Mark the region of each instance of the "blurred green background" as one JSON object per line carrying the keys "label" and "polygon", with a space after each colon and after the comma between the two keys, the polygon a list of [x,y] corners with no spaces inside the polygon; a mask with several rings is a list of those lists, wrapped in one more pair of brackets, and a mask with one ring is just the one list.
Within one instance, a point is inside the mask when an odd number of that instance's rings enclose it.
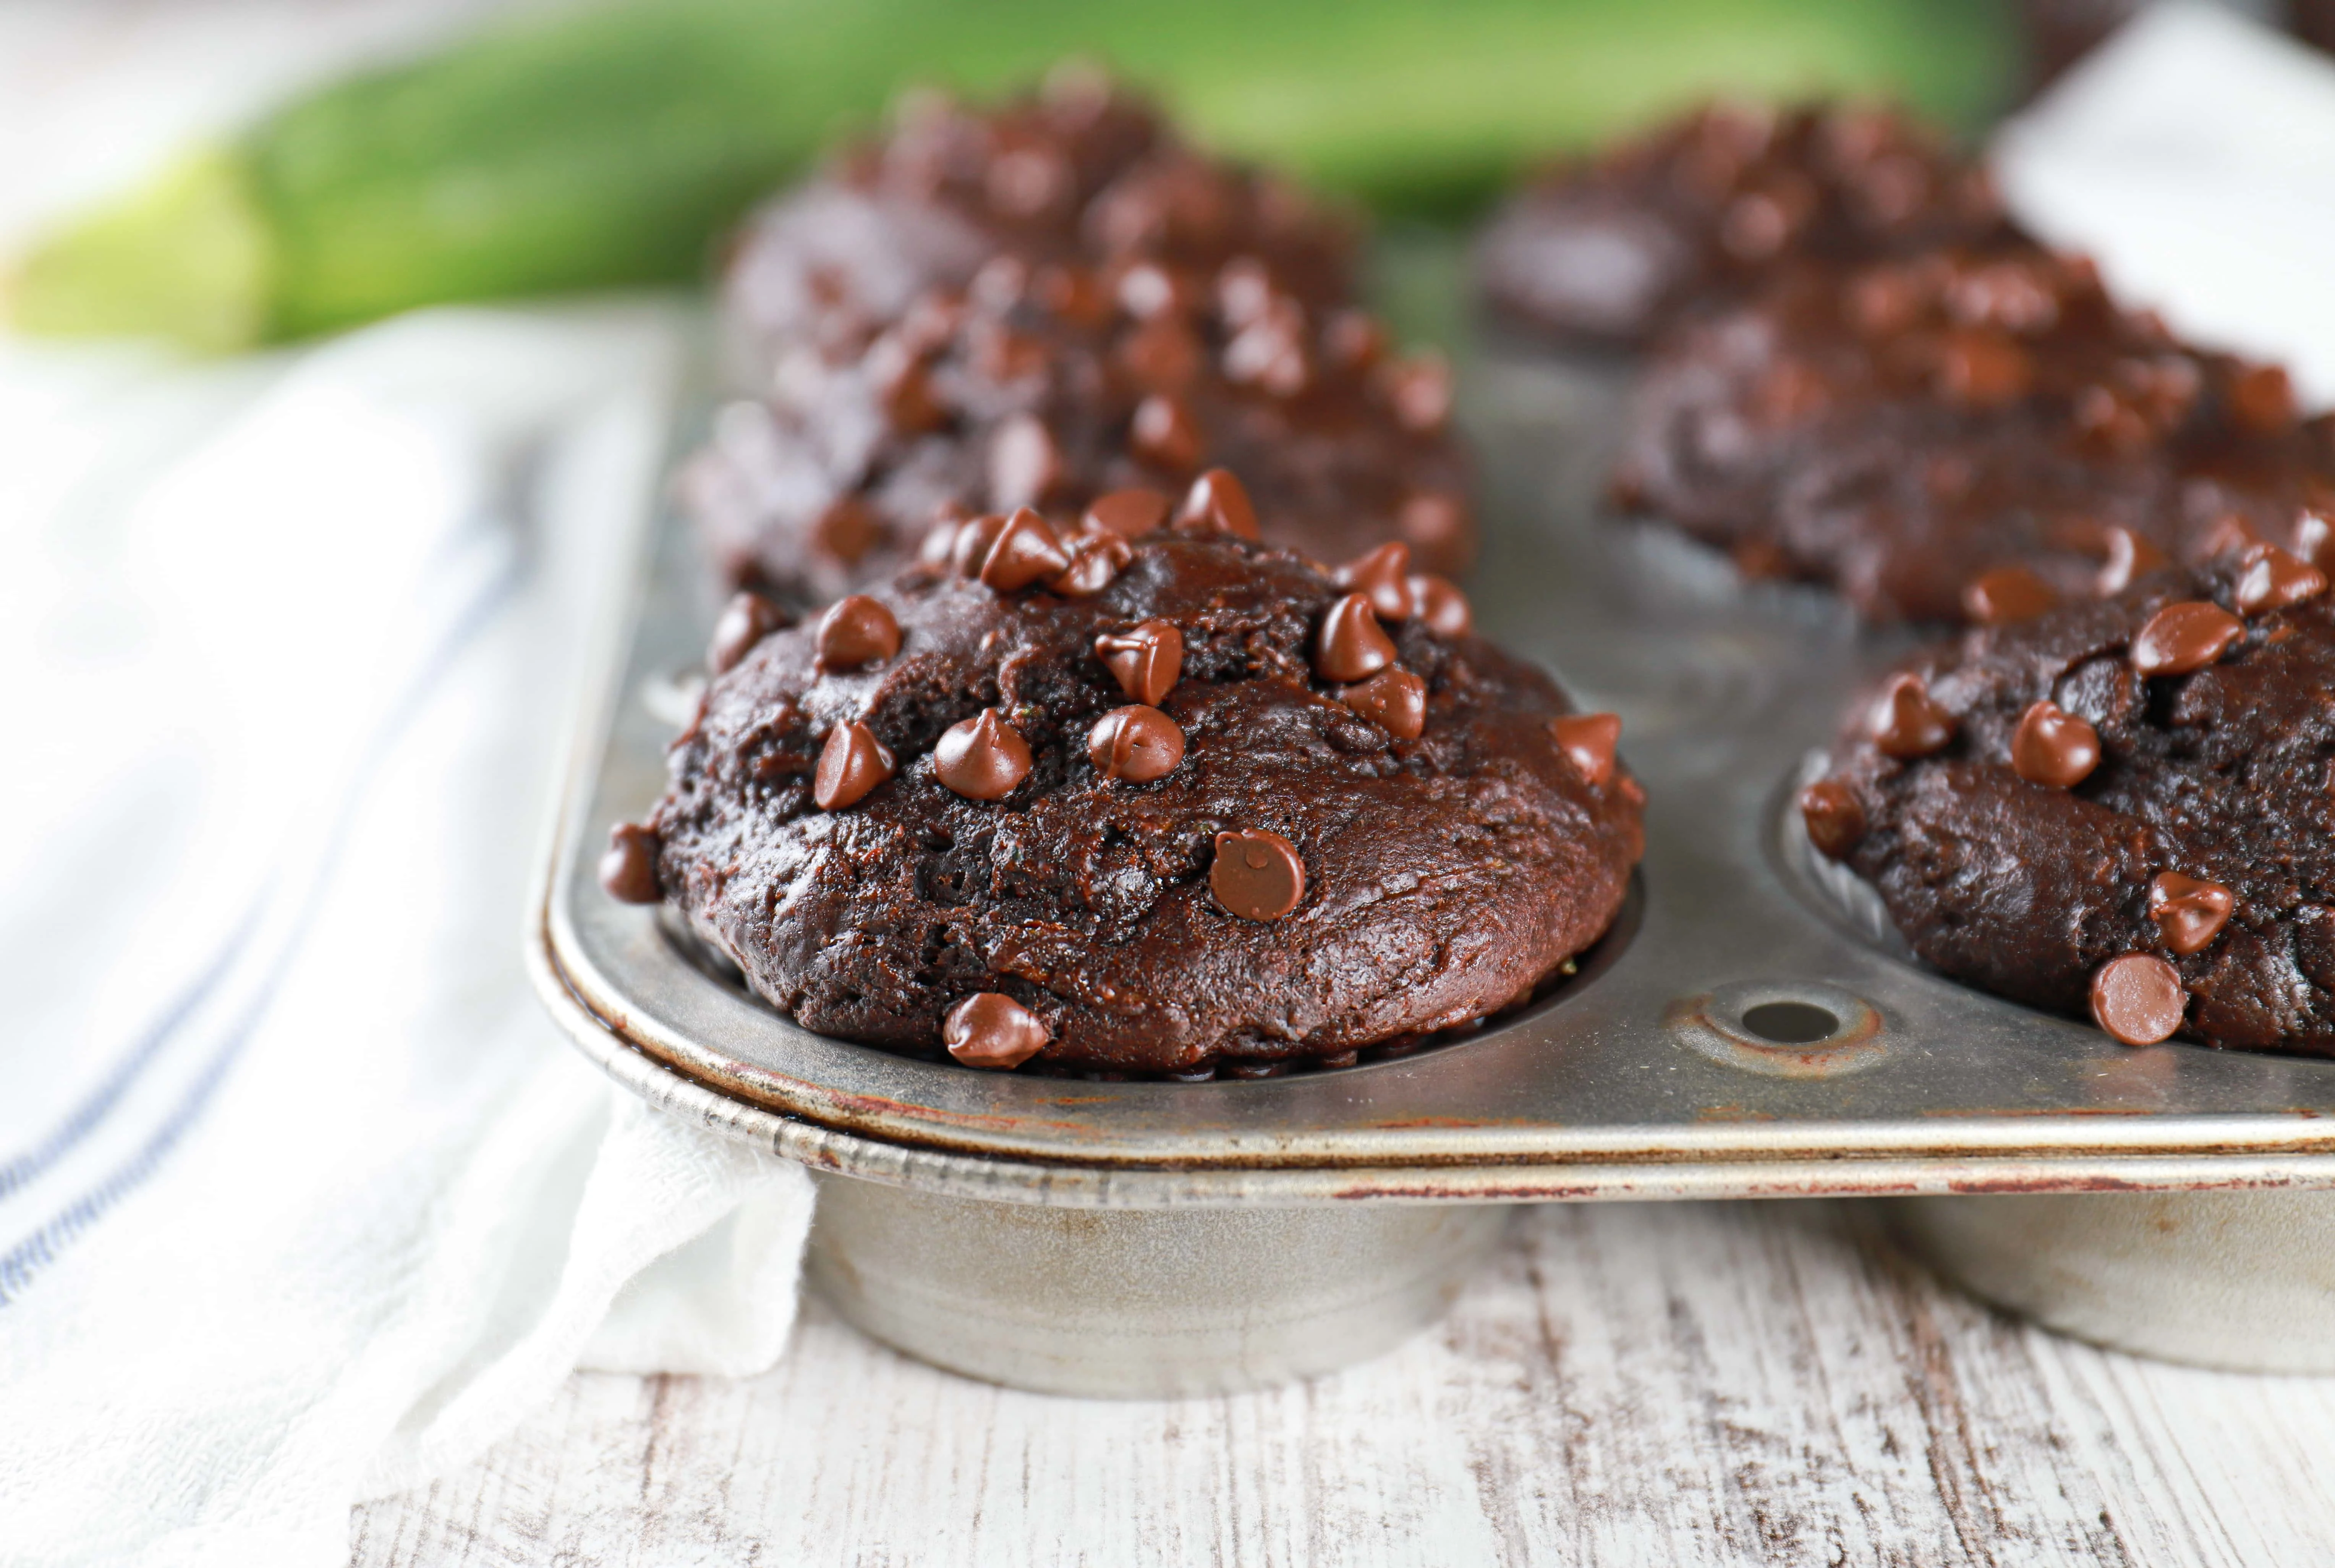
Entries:
{"label": "blurred green background", "polygon": [[1205,145],[1275,164],[1405,220],[1464,218],[1529,162],[1590,144],[1717,91],[1781,99],[1838,92],[1896,99],[1966,131],[2001,111],[2021,74],[2020,33],[2006,0],[622,0],[508,22],[419,61],[342,81],[283,107],[228,140],[190,149],[149,184],[49,235],[12,263],[5,287],[13,324],[33,334],[160,335],[210,351],[310,334],[430,303],[688,280],[704,275],[720,237],[751,200],[801,170],[838,136],[873,125],[902,86],[935,82],[982,96],[1022,85],[1066,55],[1097,60],[1161,96]]}

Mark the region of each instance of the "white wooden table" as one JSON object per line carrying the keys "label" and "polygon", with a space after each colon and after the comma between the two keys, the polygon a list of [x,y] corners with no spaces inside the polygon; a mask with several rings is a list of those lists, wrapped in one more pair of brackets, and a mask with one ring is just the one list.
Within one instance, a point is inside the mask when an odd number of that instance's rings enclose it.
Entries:
{"label": "white wooden table", "polygon": [[1002,1390],[926,1368],[866,1341],[813,1302],[782,1365],[752,1381],[579,1375],[556,1404],[477,1465],[421,1492],[356,1509],[354,1559],[363,1568],[493,1564],[1417,1564],[1991,1563],[2299,1564],[2335,1560],[2335,1380],[2235,1376],[2144,1362],[2023,1327],[1940,1286],[1873,1235],[1860,1209],[1819,1202],[1550,1206],[1525,1210],[1497,1265],[1465,1294],[1448,1322],[1386,1359],[1306,1386],[1226,1399],[1150,1404],[1072,1401]]}

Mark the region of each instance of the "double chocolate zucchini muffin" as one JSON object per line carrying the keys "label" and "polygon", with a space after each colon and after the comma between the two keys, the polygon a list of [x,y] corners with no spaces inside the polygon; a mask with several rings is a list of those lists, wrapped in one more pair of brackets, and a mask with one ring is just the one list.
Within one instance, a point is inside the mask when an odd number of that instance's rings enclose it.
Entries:
{"label": "double chocolate zucchini muffin", "polygon": [[1830,774],[1807,789],[1799,802],[1811,844],[1870,884],[1916,953],[1946,973],[2039,1008],[2091,1017],[2120,1041],[2146,1045],[2177,1034],[2210,1045],[2335,1056],[2335,609],[2324,574],[2289,550],[2260,542],[2228,553],[2203,569],[2161,568],[2106,600],[2067,605],[2023,624],[1977,630],[1900,670],[1853,719],[1833,751]]}
{"label": "double chocolate zucchini muffin", "polygon": [[1400,539],[1429,570],[1460,572],[1473,557],[1469,464],[1448,426],[1451,380],[1439,360],[1396,358],[1374,321],[1349,308],[1323,310],[1280,288],[1269,266],[1243,256],[1204,276],[1147,261],[1114,268],[993,256],[964,288],[935,287],[860,346],[795,349],[780,362],[767,396],[731,403],[678,479],[683,502],[729,581],[810,604],[888,579],[964,517],[1027,506],[1074,513],[1109,492],[1145,487],[1179,492],[1207,468],[1231,468],[1253,490],[1270,541],[1327,558]]}
{"label": "double chocolate zucchini muffin", "polygon": [[2086,260],[2018,243],[1989,249],[1950,248],[1849,270],[1807,268],[1780,276],[1753,303],[1678,331],[1654,356],[1637,392],[1614,489],[1623,505],[1652,512],[1730,553],[1747,575],[1801,577],[1833,585],[1868,619],[1995,622],[2120,586],[2153,561],[2201,562],[2236,542],[2277,536],[2302,508],[2335,494],[2335,420],[2301,418],[2284,371],[2180,344],[2152,315],[2118,307]]}
{"label": "double chocolate zucchini muffin", "polygon": [[1479,293],[1502,321],[1576,344],[1641,347],[1682,319],[1753,296],[1780,271],[1808,265],[1852,265],[1953,245],[1997,245],[2014,233],[1983,171],[1914,122],[1881,108],[1834,105],[1784,111],[1724,103],[1710,106],[1594,158],[1554,169],[1513,197],[1486,228],[1475,257]]}
{"label": "double chocolate zucchini muffin", "polygon": [[790,628],[768,602],[743,595],[716,638],[702,708],[671,750],[671,789],[644,825],[617,829],[602,878],[617,897],[666,901],[771,1004],[815,1031],[980,1067],[1262,1077],[1306,1060],[1329,1067],[1483,1019],[1526,1000],[1608,928],[1641,848],[1641,792],[1615,757],[1616,720],[1574,713],[1549,679],[1471,634],[1465,598],[1390,542],[1336,572],[1259,541],[1236,481],[1213,475],[1208,504],[1177,524],[1143,532],[1090,518],[1059,528],[1031,508],[958,524],[946,556]]}
{"label": "double chocolate zucchini muffin", "polygon": [[1275,176],[1201,154],[1182,142],[1154,107],[1084,68],[1059,70],[1041,91],[993,108],[972,108],[929,92],[902,101],[888,135],[847,147],[820,175],[767,204],[741,229],[724,268],[721,294],[739,368],[757,388],[790,350],[807,343],[824,348],[859,344],[934,289],[962,289],[993,256],[1109,272],[1142,260],[1205,279],[1236,256],[1264,267],[1276,289],[1318,307],[1350,303],[1358,227],[1350,215]]}

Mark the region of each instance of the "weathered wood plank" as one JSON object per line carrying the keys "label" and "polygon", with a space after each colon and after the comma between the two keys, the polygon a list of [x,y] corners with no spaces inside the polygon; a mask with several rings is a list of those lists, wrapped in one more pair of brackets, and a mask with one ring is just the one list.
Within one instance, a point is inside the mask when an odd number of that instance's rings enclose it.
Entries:
{"label": "weathered wood plank", "polygon": [[2136,1361],[2025,1329],[1947,1291],[1872,1240],[1854,1209],[1817,1204],[1548,1206],[1526,1213],[1507,1251],[1440,1331],[1374,1364],[1299,1389],[1165,1405],[1064,1401],[990,1389],[924,1368],[869,1344],[813,1304],[785,1364],[751,1382],[585,1376],[482,1463],[417,1494],[356,1510],[353,1560],[363,1568],[720,1563],[1384,1564],[1517,1563],[2232,1564],[2316,1560],[2335,1524],[2335,1381],[2224,1376]]}

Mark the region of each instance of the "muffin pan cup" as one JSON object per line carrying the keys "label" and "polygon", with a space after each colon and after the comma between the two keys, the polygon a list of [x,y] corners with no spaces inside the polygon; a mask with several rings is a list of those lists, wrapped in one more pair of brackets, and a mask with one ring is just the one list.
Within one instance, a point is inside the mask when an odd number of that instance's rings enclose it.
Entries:
{"label": "muffin pan cup", "polygon": [[[545,1002],[583,1050],[635,1092],[813,1167],[825,1184],[809,1273],[852,1321],[912,1353],[981,1378],[1059,1392],[1141,1396],[1216,1391],[1306,1375],[1377,1352],[1433,1319],[1497,1234],[1502,1205],[1524,1201],[1817,1195],[1893,1197],[1896,1227],[1948,1274],[2061,1328],[2147,1351],[2257,1367],[2335,1367],[2335,1280],[2304,1266],[2296,1215],[2334,1215],[2335,1064],[2170,1044],[2141,1050],[1946,980],[1894,953],[1811,859],[1790,802],[1797,773],[1860,684],[1913,642],[1858,630],[1837,602],[1812,589],[1738,586],[1723,564],[1665,530],[1598,516],[1623,373],[1490,350],[1464,376],[1461,414],[1483,460],[1486,554],[1471,586],[1479,629],[1555,669],[1584,709],[1623,714],[1623,753],[1649,791],[1647,854],[1629,906],[1574,977],[1532,1008],[1463,1038],[1390,1060],[1255,1081],[1105,1081],[979,1071],[810,1034],[696,961],[648,911],[608,900],[594,876],[609,823],[643,815],[660,795],[680,673],[697,666],[712,616],[702,565],[676,520],[644,508],[636,558],[606,615],[527,944]],[[2191,1194],[2212,1243],[2125,1247],[2071,1297],[2053,1255],[2127,1233],[2154,1198],[2096,1196],[1996,1210],[1962,1200],[1978,1194]],[[2242,1258],[2279,1302],[2279,1328],[2237,1344],[2217,1295],[2177,1288],[2180,1273]]]}

